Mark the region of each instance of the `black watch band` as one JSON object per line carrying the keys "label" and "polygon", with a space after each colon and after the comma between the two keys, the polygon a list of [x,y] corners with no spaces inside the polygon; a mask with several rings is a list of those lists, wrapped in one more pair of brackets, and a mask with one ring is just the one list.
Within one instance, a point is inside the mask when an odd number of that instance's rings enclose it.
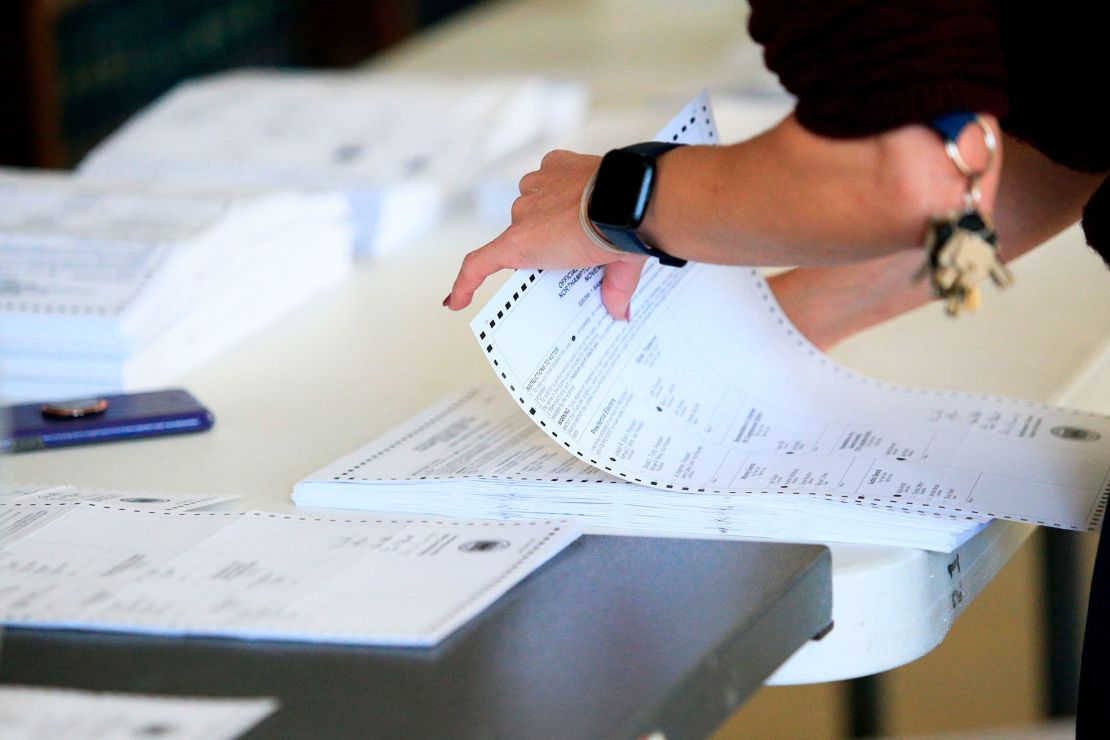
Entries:
{"label": "black watch band", "polygon": [[671,142],[644,142],[614,150],[605,155],[595,177],[586,209],[589,221],[598,235],[618,251],[655,257],[664,265],[682,267],[687,261],[672,256],[642,240],[636,230],[643,221],[653,193],[658,156],[683,144]]}

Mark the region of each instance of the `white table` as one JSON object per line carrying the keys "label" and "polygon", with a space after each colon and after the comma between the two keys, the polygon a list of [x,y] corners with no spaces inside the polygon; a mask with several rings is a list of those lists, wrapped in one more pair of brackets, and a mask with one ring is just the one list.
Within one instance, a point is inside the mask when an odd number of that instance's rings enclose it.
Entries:
{"label": "white table", "polygon": [[[211,433],[17,456],[3,461],[11,478],[20,482],[72,482],[89,486],[241,495],[243,506],[290,512],[289,492],[297,480],[396,424],[441,395],[488,376],[489,368],[465,325],[470,315],[453,315],[440,306],[462,254],[495,235],[496,229],[461,213],[405,253],[360,265],[353,279],[190,376],[183,383],[216,412],[217,423]],[[597,107],[679,101],[728,72],[762,85],[765,78],[751,70],[751,46],[743,42],[742,8],[732,3],[667,4],[660,2],[530,0],[482,8],[400,48],[379,62],[383,68],[461,72],[555,72],[595,82]],[[1080,382],[1074,376],[1110,332],[1110,277],[1073,231],[1017,264],[1017,286],[1002,296],[989,290],[979,314],[952,322],[934,305],[848,341],[832,354],[853,368],[891,381],[1051,399]],[[911,661],[938,645],[957,616],[1029,535],[1031,528],[998,521],[951,557],[910,549],[834,546],[834,631],[822,641],[805,646],[772,678],[776,684],[821,681],[871,674]],[[1107,404],[1096,375],[1072,400],[1077,405]]]}

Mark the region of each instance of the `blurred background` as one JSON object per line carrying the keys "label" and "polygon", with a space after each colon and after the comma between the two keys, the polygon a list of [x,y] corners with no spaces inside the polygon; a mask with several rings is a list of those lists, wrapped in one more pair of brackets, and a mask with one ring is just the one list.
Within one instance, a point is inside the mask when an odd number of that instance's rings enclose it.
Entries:
{"label": "blurred background", "polygon": [[476,0],[6,0],[0,7],[0,115],[0,164],[62,168],[75,164],[94,144],[179,81],[239,66],[336,67],[361,62],[394,43],[450,16]]}
{"label": "blurred background", "polygon": [[[462,73],[495,69],[501,48],[529,49],[524,71],[567,75],[592,61],[580,57],[556,69],[576,33],[608,34],[607,24],[619,24],[636,3],[567,3],[602,8],[585,14],[602,25],[577,31],[557,25],[563,40],[512,40],[512,6],[554,8],[556,3],[479,2],[475,0],[5,0],[0,6],[0,164],[68,169],[130,116],[182,80],[240,66],[341,67],[389,57],[388,67]],[[718,738],[828,738],[876,735],[919,736],[964,732],[976,737],[1017,737],[1073,712],[1078,650],[1095,537],[1043,530],[1037,533],[957,621],[945,642],[930,655],[907,666],[863,681],[765,689],[719,732]],[[692,3],[715,7],[677,25],[673,53],[682,57],[683,68],[662,82],[660,96],[682,87],[684,98],[706,84],[731,84],[734,72],[747,74],[755,56],[743,42],[743,9],[722,17],[718,3]],[[475,13],[496,12],[510,19],[496,27],[505,33],[484,57],[474,44],[461,67],[450,60],[455,24],[469,34],[482,27]],[[690,80],[687,70],[708,60],[713,63],[700,82]],[[622,76],[617,84],[595,86],[595,96],[628,89]],[[637,44],[640,39],[616,33],[613,44]],[[502,71],[517,71],[518,58],[501,60]],[[619,102],[638,102],[651,96],[637,92]],[[426,41],[432,33],[439,39],[433,49]],[[417,50],[407,63],[405,48]]]}

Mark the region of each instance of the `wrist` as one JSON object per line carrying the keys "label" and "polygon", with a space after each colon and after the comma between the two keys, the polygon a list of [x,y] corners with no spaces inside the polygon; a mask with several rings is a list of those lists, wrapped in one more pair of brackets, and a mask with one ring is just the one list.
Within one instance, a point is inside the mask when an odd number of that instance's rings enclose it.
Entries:
{"label": "wrist", "polygon": [[640,257],[656,257],[661,264],[676,267],[685,266],[685,260],[674,257],[643,237],[642,226],[650,211],[656,188],[658,168],[662,155],[684,145],[670,142],[645,142],[612,150],[605,155],[593,177],[584,190],[579,209],[580,222],[587,238],[602,250]]}

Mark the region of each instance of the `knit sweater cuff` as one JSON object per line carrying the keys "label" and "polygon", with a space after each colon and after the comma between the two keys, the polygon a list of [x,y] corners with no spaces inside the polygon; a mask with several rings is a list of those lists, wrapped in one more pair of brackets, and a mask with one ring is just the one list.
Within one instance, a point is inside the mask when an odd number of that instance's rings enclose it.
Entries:
{"label": "knit sweater cuff", "polygon": [[1003,117],[1007,111],[1004,61],[995,10],[982,0],[943,0],[930,2],[850,0],[832,3],[815,0],[753,0],[749,28],[754,39],[764,45],[767,65],[797,98],[797,119],[812,132],[833,137],[861,137],[911,123],[922,123],[944,113],[963,109]]}

